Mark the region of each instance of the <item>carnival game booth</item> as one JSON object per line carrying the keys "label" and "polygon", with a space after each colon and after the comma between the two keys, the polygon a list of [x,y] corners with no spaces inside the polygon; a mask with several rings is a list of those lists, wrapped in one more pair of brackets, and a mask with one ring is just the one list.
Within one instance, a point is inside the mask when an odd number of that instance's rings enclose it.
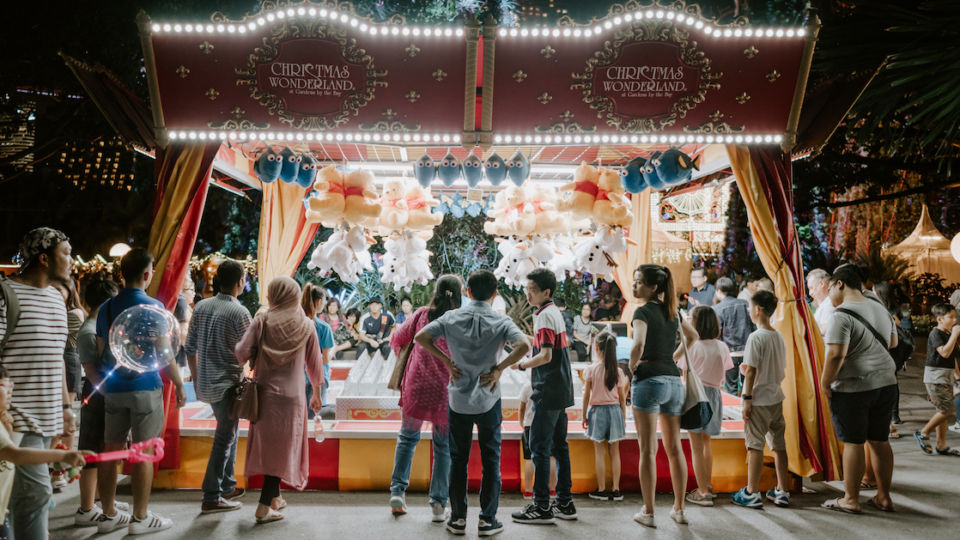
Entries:
{"label": "carnival game booth", "polygon": [[[652,260],[651,191],[666,191],[693,181],[733,176],[747,205],[754,242],[781,301],[774,324],[788,343],[785,411],[791,469],[800,476],[837,477],[839,452],[818,380],[823,348],[804,299],[803,278],[792,215],[791,158],[818,22],[814,16],[804,28],[756,28],[741,18],[725,26],[704,18],[696,5],[630,3],[612,6],[607,17],[581,25],[564,18],[556,27],[500,27],[492,20],[437,27],[411,25],[398,18],[379,23],[357,16],[349,4],[277,3],[237,21],[215,14],[210,21],[168,21],[139,17],[157,148],[158,197],[150,243],[161,273],[152,292],[172,306],[186,269],[202,211],[211,165],[263,190],[258,259],[260,282],[292,273],[305,256],[319,273],[335,272],[345,282],[370,269],[398,289],[433,278],[424,244],[439,220],[484,213],[504,255],[497,272],[507,286],[517,286],[526,270],[547,265],[561,278],[583,272],[616,281],[628,299],[627,319],[637,303],[630,295],[632,268]],[[399,417],[395,396],[384,389],[391,359],[361,357],[351,369],[337,370],[337,420],[326,423],[324,442],[310,441],[312,489],[387,489]],[[209,410],[201,406],[168,415],[167,459],[156,481],[157,487],[194,488],[200,486],[214,430]],[[745,454],[737,400],[728,395],[723,434],[717,444],[714,486],[730,491],[745,483]],[[522,469],[516,399],[522,379],[514,373],[504,377],[503,489],[519,490]],[[595,489],[593,451],[580,426],[578,407],[568,411],[575,492]],[[622,443],[624,489],[638,489],[636,441]],[[430,455],[428,435],[415,456],[411,486],[427,488]],[[320,226],[335,228],[329,240],[308,254],[311,241]],[[384,241],[387,255],[374,265],[367,248]],[[471,487],[479,485],[479,454],[471,456]],[[665,462],[661,464],[661,487],[669,488]],[[241,475],[245,444],[241,444],[237,470]]]}

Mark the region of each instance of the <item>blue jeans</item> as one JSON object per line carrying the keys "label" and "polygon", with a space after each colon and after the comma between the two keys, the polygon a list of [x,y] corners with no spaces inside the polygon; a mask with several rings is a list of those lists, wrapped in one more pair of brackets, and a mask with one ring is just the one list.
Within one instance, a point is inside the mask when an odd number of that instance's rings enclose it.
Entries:
{"label": "blue jeans", "polygon": [[222,496],[231,493],[237,485],[234,475],[238,438],[238,419],[230,419],[231,398],[226,398],[211,404],[217,424],[213,440],[213,444],[202,485],[203,497],[203,502],[218,502]]}
{"label": "blue jeans", "polygon": [[502,412],[499,399],[490,410],[479,414],[460,414],[450,409],[450,446],[451,462],[449,495],[450,493],[451,520],[465,519],[467,512],[467,492],[468,464],[472,441],[473,426],[477,425],[482,467],[482,476],[480,494],[480,518],[490,523],[495,518],[498,507],[501,487],[500,464]]}
{"label": "blue jeans", "polygon": [[534,500],[540,508],[550,508],[550,495],[549,491],[551,456],[557,459],[557,483],[556,488],[558,504],[565,505],[572,500],[571,490],[572,486],[570,458],[567,440],[567,426],[568,420],[565,409],[546,409],[539,407],[534,403],[534,414],[530,430],[529,443],[535,470],[534,483]]}
{"label": "blue jeans", "polygon": [[[52,494],[52,487],[47,463],[38,465],[16,465],[13,485],[10,498],[8,515],[12,525],[13,538],[18,538],[22,540],[48,539],[48,520],[49,504]],[[51,438],[35,433],[25,433],[19,445],[20,448],[49,449]]]}
{"label": "blue jeans", "polygon": [[[404,417],[397,441],[395,453],[394,465],[390,489],[391,495],[401,495],[405,493],[408,487],[412,461],[416,447],[420,439],[420,433],[423,421],[416,419]],[[449,493],[450,456],[448,435],[440,431],[434,425],[432,433],[433,465],[430,488],[430,503],[436,503],[446,507]]]}
{"label": "blue jeans", "polygon": [[322,385],[321,400],[323,406],[327,406],[327,393],[330,385],[331,369],[330,364],[328,363],[323,365],[324,384]]}

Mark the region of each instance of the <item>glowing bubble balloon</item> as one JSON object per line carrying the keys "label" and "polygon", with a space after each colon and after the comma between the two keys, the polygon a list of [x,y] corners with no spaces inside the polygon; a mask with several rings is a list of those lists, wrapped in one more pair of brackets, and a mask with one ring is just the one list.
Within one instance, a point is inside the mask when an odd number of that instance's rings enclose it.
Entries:
{"label": "glowing bubble balloon", "polygon": [[116,317],[110,329],[109,336],[110,349],[119,366],[138,372],[151,372],[160,370],[175,361],[175,355],[180,346],[179,325],[172,313],[160,307],[152,305],[137,305],[125,310]]}

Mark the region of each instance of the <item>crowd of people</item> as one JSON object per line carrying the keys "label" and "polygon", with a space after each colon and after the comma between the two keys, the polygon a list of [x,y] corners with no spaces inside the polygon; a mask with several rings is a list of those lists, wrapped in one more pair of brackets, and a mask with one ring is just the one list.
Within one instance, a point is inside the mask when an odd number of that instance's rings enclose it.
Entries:
{"label": "crowd of people", "polygon": [[[407,357],[400,397],[402,420],[395,451],[389,503],[393,515],[404,515],[413,455],[425,423],[430,423],[433,457],[429,502],[432,518],[453,534],[464,535],[467,525],[467,465],[476,428],[482,468],[478,536],[498,535],[502,409],[499,380],[506,369],[530,370],[529,384],[521,391],[522,448],[531,468],[529,504],[510,514],[516,524],[545,524],[579,517],[573,500],[567,409],[575,404],[571,352],[592,363],[583,371],[582,425],[594,446],[598,488],[588,495],[597,500],[621,500],[619,442],[626,438],[627,405],[631,406],[640,452],[639,472],[643,504],[633,520],[653,528],[658,445],[662,440],[674,492],[669,518],[685,525],[686,503],[713,507],[719,498],[711,483],[713,460],[711,438],[720,435],[723,410],[721,389],[741,397],[747,455],[747,485],[732,495],[731,503],[750,508],[791,505],[781,385],[786,371],[787,345],[770,323],[779,303],[767,278],[749,280],[742,291],[729,277],[709,284],[702,270],[692,272],[690,294],[678,295],[669,267],[643,263],[633,274],[633,296],[638,299],[628,343],[591,323],[620,309],[612,296],[595,308],[586,302],[575,316],[554,296],[558,283],[552,271],[537,268],[526,276],[525,297],[534,310],[532,336],[526,336],[498,306],[497,278],[489,270],[476,270],[466,280],[449,274],[437,278],[429,304],[418,308],[406,297],[394,317],[377,297],[368,300],[365,312],[346,310],[321,288],[282,276],[267,283],[267,304],[254,318],[237,298],[247,285],[243,265],[227,259],[217,268],[212,295],[191,305],[192,291],[183,290],[181,363],[175,360],[162,368],[180,408],[187,400],[180,367],[187,366],[198,399],[210,405],[217,424],[202,486],[201,514],[241,509],[235,471],[238,441],[237,390],[251,373],[259,393],[257,421],[250,424],[244,473],[264,479],[254,517],[258,524],[284,519],[280,482],[299,490],[306,486],[309,468],[308,419],[326,404],[331,360],[354,346],[360,354]],[[119,260],[122,285],[102,279],[85,284],[80,296],[71,278],[72,260],[69,239],[60,231],[42,228],[28,232],[21,245],[22,264],[18,277],[3,281],[0,311],[0,500],[6,533],[19,538],[46,538],[51,490],[65,478],[48,474],[48,462],[82,467],[76,523],[105,533],[124,528],[133,535],[170,529],[172,521],[149,510],[153,463],[132,463],[132,506],[116,499],[117,461],[86,464],[85,457],[161,437],[165,425],[161,375],[124,368],[107,345],[112,322],[126,309],[140,305],[163,306],[145,292],[154,277],[154,259],[146,249],[133,248]],[[832,271],[814,270],[806,277],[827,357],[818,383],[826,395],[843,454],[844,496],[823,502],[824,509],[861,513],[860,490],[876,488],[870,504],[883,511],[894,511],[890,494],[894,458],[889,442],[899,395],[896,374],[910,353],[900,307],[886,283],[871,284],[860,267],[847,264]],[[960,334],[956,305],[933,306],[937,326],[929,333],[924,382],[936,412],[914,436],[923,453],[959,456],[945,441],[949,423],[955,418]],[[681,417],[686,411],[686,386],[694,373],[713,414],[689,430],[696,489],[686,493],[688,471],[681,443]],[[763,494],[759,488],[765,446],[774,452],[777,485]],[[72,408],[82,402],[78,437]],[[612,482],[607,490],[606,460],[609,456]]]}

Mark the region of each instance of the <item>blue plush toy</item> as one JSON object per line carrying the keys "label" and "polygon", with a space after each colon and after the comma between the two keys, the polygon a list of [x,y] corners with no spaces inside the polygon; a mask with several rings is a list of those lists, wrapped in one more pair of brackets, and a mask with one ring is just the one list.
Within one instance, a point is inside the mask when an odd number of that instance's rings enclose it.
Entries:
{"label": "blue plush toy", "polygon": [[510,178],[517,186],[521,186],[524,181],[530,176],[530,165],[528,159],[518,150],[507,162],[508,173]]}
{"label": "blue plush toy", "polygon": [[476,202],[472,202],[466,209],[467,214],[472,217],[477,217],[481,214],[482,210],[480,203]]}
{"label": "blue plush toy", "polygon": [[311,188],[316,178],[318,161],[309,153],[301,154],[301,161],[298,173],[296,179],[296,183],[303,188]]}
{"label": "blue plush toy", "polygon": [[661,154],[658,159],[659,163],[655,164],[656,173],[660,180],[667,186],[672,186],[688,182],[691,178],[694,170],[699,170],[700,158],[692,159],[686,154],[674,147],[672,147]]}
{"label": "blue plush toy", "polygon": [[460,176],[461,174],[461,167],[460,162],[450,151],[439,164],[438,173],[437,173],[444,185],[448,187],[453,185]]}
{"label": "blue plush toy", "polygon": [[493,152],[487,159],[484,164],[486,177],[492,186],[499,186],[507,176],[507,168],[505,162],[496,152]]}
{"label": "blue plush toy", "polygon": [[473,188],[477,186],[483,176],[483,165],[480,159],[472,153],[462,162],[463,174],[469,187]]}
{"label": "blue plush toy", "polygon": [[290,183],[296,180],[298,175],[301,159],[291,148],[285,147],[280,154],[282,167],[280,172],[279,179],[287,183]]}
{"label": "blue plush toy", "polygon": [[647,185],[652,189],[658,191],[665,189],[666,185],[659,177],[656,171],[656,166],[659,162],[659,158],[662,152],[657,151],[652,154],[643,167],[643,177]]}
{"label": "blue plush toy", "polygon": [[431,158],[426,153],[414,163],[414,175],[417,179],[420,185],[425,188],[429,188],[433,180],[437,174],[437,170]]}
{"label": "blue plush toy", "polygon": [[648,187],[644,177],[643,170],[647,160],[643,157],[638,156],[630,161],[621,171],[622,181],[625,190],[630,193],[639,193]]}
{"label": "blue plush toy", "polygon": [[465,214],[465,210],[462,204],[463,198],[459,193],[455,193],[452,198],[452,202],[450,204],[450,212],[453,217],[458,218],[462,218]]}
{"label": "blue plush toy", "polygon": [[282,157],[274,151],[268,146],[264,152],[256,161],[254,165],[254,172],[261,181],[265,183],[271,183],[277,180],[282,168]]}

